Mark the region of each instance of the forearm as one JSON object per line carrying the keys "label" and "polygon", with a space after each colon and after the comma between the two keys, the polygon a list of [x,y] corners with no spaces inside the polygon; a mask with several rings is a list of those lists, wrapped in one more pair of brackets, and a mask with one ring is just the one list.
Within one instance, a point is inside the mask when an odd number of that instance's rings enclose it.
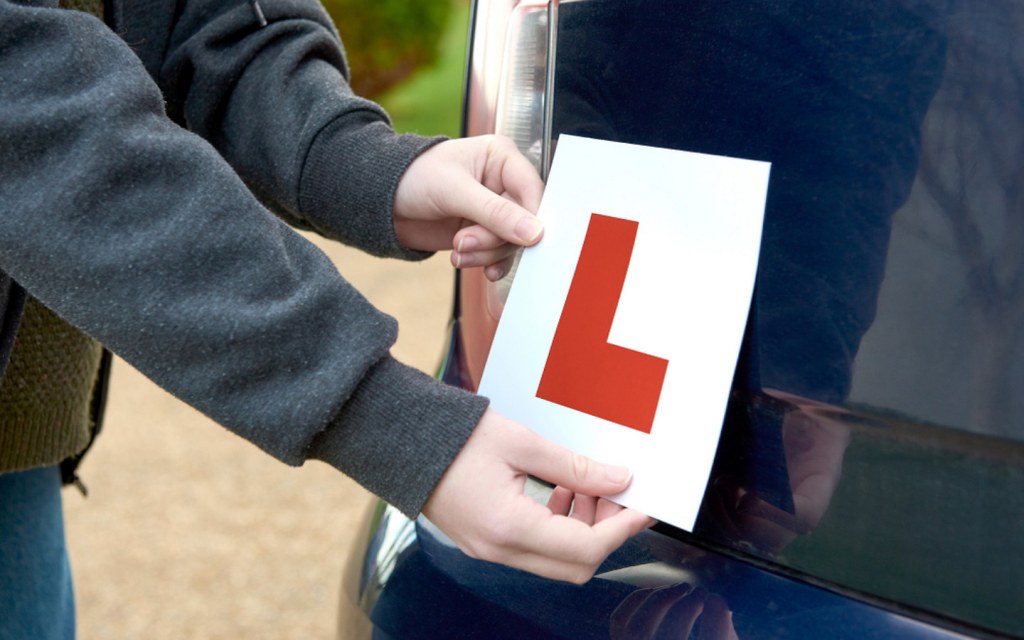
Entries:
{"label": "forearm", "polygon": [[[260,0],[266,24],[261,26],[248,1],[192,0],[186,4],[169,37],[166,53],[157,74],[173,113],[178,110],[189,128],[211,142],[260,198],[293,225],[305,227],[378,255],[420,257],[403,249],[395,237],[391,220],[394,190],[409,163],[436,140],[394,133],[381,107],[354,95],[348,86],[345,63],[337,33],[319,3],[307,0]],[[142,25],[147,16],[125,16],[130,42],[133,24]]]}
{"label": "forearm", "polygon": [[[162,386],[288,464],[302,464],[316,439],[331,439],[347,431],[359,434],[353,447],[317,446],[317,454],[414,511],[425,496],[407,497],[405,489],[356,464],[368,449],[365,427],[376,428],[356,407],[373,405],[394,386],[409,386],[408,405],[426,397],[436,412],[411,442],[451,441],[436,464],[445,466],[472,428],[479,401],[462,392],[440,393],[387,355],[396,333],[394,321],[375,310],[339,276],[323,254],[263,208],[217,153],[196,136],[171,123],[163,114],[160,93],[128,48],[94,19],[72,12],[28,8],[0,2],[0,266],[49,307],[111,348]],[[379,442],[385,447],[398,435],[381,433]],[[420,484],[431,484],[428,470]]]}

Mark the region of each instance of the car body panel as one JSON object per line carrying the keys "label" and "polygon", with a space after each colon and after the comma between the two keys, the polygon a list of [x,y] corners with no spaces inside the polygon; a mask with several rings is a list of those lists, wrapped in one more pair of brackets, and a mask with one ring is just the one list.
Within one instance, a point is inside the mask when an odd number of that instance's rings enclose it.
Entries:
{"label": "car body panel", "polygon": [[[959,634],[711,552],[650,531],[642,534],[611,556],[597,577],[582,587],[536,577],[512,569],[467,558],[427,521],[411,522],[389,507],[371,547],[379,551],[364,567],[364,578],[378,596],[366,604],[374,627],[373,638],[431,639],[436,638],[562,638],[573,640],[643,637],[680,637],[761,639],[766,638],[818,639],[823,638],[962,638]],[[404,545],[389,545],[397,528]],[[654,559],[654,553],[676,556]]]}
{"label": "car body panel", "polygon": [[[643,0],[477,1],[468,74],[466,134],[509,132],[543,172],[562,133],[771,161],[772,170],[757,284],[714,467],[693,533],[660,526],[639,536],[610,558],[598,578],[579,588],[468,559],[426,521],[401,523],[394,510],[382,511],[370,539],[401,529],[402,545],[369,546],[351,590],[375,623],[375,637],[727,637],[754,638],[1024,636],[1024,367],[1024,46],[1024,3],[1014,0],[896,0],[858,3]],[[509,282],[489,283],[476,271],[461,272],[444,380],[474,390],[480,377]],[[526,122],[508,124],[513,103],[526,105]],[[669,275],[663,288],[687,311],[685,294],[673,291]]]}

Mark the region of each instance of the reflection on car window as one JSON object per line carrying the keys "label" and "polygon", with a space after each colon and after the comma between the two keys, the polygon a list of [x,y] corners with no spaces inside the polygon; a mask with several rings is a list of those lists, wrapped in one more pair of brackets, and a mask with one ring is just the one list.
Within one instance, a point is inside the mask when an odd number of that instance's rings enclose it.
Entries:
{"label": "reflection on car window", "polygon": [[895,218],[887,279],[881,295],[879,318],[865,342],[865,353],[858,367],[854,398],[862,402],[886,406],[939,424],[1024,440],[1024,347],[1024,189],[1020,184],[1024,169],[1024,54],[1017,42],[1024,26],[1024,10],[1019,4],[1006,1],[978,5],[965,2],[956,4],[947,17],[944,78],[923,122],[919,170],[911,197]]}
{"label": "reflection on car window", "polygon": [[1017,606],[1024,601],[1024,530],[1017,516],[1024,507],[1024,396],[1024,329],[1024,70],[1024,3],[1007,0],[896,0],[834,3],[763,1],[591,0],[561,4],[554,99],[554,132],[769,161],[772,165],[757,286],[718,458],[698,527],[700,535],[837,583],[1012,633],[1024,633]]}
{"label": "reflection on car window", "polygon": [[557,74],[555,129],[563,132],[772,162],[757,298],[750,386],[779,388],[821,401],[840,402],[849,392],[853,360],[861,338],[871,323],[884,268],[891,217],[908,196],[917,167],[921,121],[941,79],[946,39],[930,12],[909,10],[893,2],[844,8],[816,3],[689,3],[687,11],[666,0],[640,0],[624,11],[622,3],[586,3],[596,12],[606,11],[607,28],[578,39],[572,32],[571,4],[563,11]]}

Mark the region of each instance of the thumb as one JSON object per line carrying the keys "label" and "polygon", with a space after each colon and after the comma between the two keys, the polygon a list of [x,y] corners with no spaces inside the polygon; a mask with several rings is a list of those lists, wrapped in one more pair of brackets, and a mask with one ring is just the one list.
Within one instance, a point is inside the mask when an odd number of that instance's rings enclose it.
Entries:
{"label": "thumb", "polygon": [[[523,246],[533,245],[540,239],[544,226],[534,214],[538,208],[545,185],[530,161],[521,154],[510,139],[499,136],[482,136],[450,141],[438,145],[437,149],[449,154],[453,160],[451,166],[461,167],[463,171],[449,176],[449,188],[443,191],[452,198],[448,203],[451,213],[484,227],[507,242]],[[453,183],[459,181],[457,188]]]}
{"label": "thumb", "polygon": [[508,199],[463,175],[457,188],[450,189],[447,193],[451,198],[446,204],[452,214],[480,225],[503,240],[521,246],[529,246],[537,243],[543,232],[543,224],[536,216],[513,199]]}
{"label": "thumb", "polygon": [[524,445],[519,464],[520,469],[536,477],[585,495],[602,496],[620,493],[628,487],[632,479],[632,473],[627,467],[605,464],[555,444],[531,432],[533,438],[521,441]]}

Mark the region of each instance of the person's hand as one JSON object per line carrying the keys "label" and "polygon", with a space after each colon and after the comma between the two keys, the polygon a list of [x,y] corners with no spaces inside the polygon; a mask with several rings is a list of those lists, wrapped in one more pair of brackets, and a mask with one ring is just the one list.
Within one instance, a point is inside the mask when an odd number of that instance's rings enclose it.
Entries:
{"label": "person's hand", "polygon": [[544,228],[535,215],[543,190],[543,183],[532,165],[506,137],[481,136],[443,142],[427,150],[409,166],[398,185],[394,203],[394,227],[399,240],[407,248],[425,251],[452,250],[451,259],[456,268],[483,267],[487,278],[493,281],[501,278],[509,268],[517,248],[534,244],[540,239]]}
{"label": "person's hand", "polygon": [[[582,584],[591,578],[603,560],[632,536],[653,523],[652,518],[604,500],[580,497],[618,493],[627,487],[632,476],[626,468],[601,464],[552,443],[489,408],[465,445],[439,483],[422,512],[471,557],[500,563],[547,577]],[[528,474],[559,485],[546,507],[522,493]],[[573,494],[577,495],[573,516],[568,516]]]}

